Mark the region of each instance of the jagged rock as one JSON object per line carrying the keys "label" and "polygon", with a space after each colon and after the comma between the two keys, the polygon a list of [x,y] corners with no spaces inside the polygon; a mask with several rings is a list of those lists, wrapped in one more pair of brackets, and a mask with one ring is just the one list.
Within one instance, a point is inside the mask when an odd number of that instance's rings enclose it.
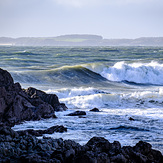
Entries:
{"label": "jagged rock", "polygon": [[111,143],[109,141],[102,137],[94,137],[92,138],[88,141],[86,145],[88,148],[89,149],[90,149],[97,152],[105,152],[109,151],[111,147]]}
{"label": "jagged rock", "polygon": [[13,78],[11,77],[10,73],[5,70],[4,70],[0,68],[0,86],[3,87],[7,87],[14,84]]}
{"label": "jagged rock", "polygon": [[[87,144],[83,146],[71,140],[55,139],[49,138],[44,136],[43,139],[38,139],[30,133],[24,131],[19,132],[13,131],[10,127],[2,126],[0,128],[0,162],[56,162],[61,163],[59,162],[74,163],[100,163],[107,162],[105,163],[116,162],[120,162],[124,163],[131,162],[135,163],[138,162],[149,162],[160,163],[163,159],[161,152],[152,149],[150,144],[143,142],[142,141],[138,143],[133,147],[127,146],[121,148],[120,143],[116,141],[112,143],[105,139],[101,137],[94,137],[89,140]],[[46,129],[49,131],[52,129]]]}
{"label": "jagged rock", "polygon": [[26,90],[22,89],[20,84],[18,83],[14,83],[12,76],[5,70],[0,69],[0,124],[3,123],[12,126],[19,123],[23,121],[35,120],[39,120],[42,118],[51,118],[49,117],[55,118],[55,111],[62,111],[67,109],[67,108],[64,103],[59,103],[58,97],[54,94],[47,94],[44,92],[31,87]]}
{"label": "jagged rock", "polygon": [[68,116],[75,116],[86,115],[86,112],[84,111],[75,111],[75,112],[65,115]]}
{"label": "jagged rock", "polygon": [[134,121],[135,119],[131,117],[129,117],[129,118],[130,121]]}
{"label": "jagged rock", "polygon": [[36,101],[43,101],[49,104],[53,107],[55,111],[60,111],[67,110],[67,106],[66,108],[65,104],[59,102],[58,97],[54,94],[47,94],[44,92],[40,90],[35,89],[35,88],[30,87],[26,90],[25,91],[33,100],[33,104],[34,102],[37,106],[37,103],[35,103],[35,98],[36,99],[37,99]]}
{"label": "jagged rock", "polygon": [[146,142],[140,141],[133,147],[134,151],[135,151],[144,155],[148,157],[147,158],[148,160],[153,159],[156,161],[159,161],[158,157],[159,159],[162,155],[160,151],[152,150],[152,148],[151,144],[150,144]]}
{"label": "jagged rock", "polygon": [[16,131],[12,130],[9,126],[2,126],[4,125],[0,126],[0,135],[9,135],[13,138],[20,136],[19,135]]}

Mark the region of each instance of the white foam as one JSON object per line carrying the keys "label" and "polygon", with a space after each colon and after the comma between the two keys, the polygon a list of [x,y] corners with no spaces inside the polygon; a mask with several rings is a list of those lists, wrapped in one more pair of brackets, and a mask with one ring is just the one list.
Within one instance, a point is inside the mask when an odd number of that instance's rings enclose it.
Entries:
{"label": "white foam", "polygon": [[109,80],[114,81],[126,81],[138,83],[149,84],[163,85],[163,64],[160,64],[154,61],[153,61],[149,63],[137,63],[139,62],[129,64],[123,61],[122,62],[118,62],[116,63],[111,67],[106,67],[104,64],[104,66],[101,72],[100,73],[101,67],[99,69],[97,65],[97,69],[96,66],[89,67],[91,70],[101,74],[101,75]]}
{"label": "white foam", "polygon": [[96,94],[100,92],[99,90],[92,87],[88,87],[86,88],[82,87],[76,88],[75,87],[71,89],[69,88],[65,88],[58,90],[49,89],[45,92],[48,93],[53,93],[58,94],[56,95],[60,98],[73,97],[78,96],[89,95]]}
{"label": "white foam", "polygon": [[112,106],[118,105],[120,102],[120,95],[112,94],[113,95],[109,94],[91,94],[93,95],[78,96],[66,98],[60,99],[60,101],[66,103],[67,106],[71,108],[75,108],[90,109],[94,107],[98,107],[102,108],[107,106],[111,107]]}
{"label": "white foam", "polygon": [[[162,94],[163,96],[163,88],[161,87],[144,89],[142,90],[139,89],[134,91],[132,90],[125,93],[126,92],[120,92],[122,93],[116,92],[108,92],[96,89],[92,87],[85,88],[79,87],[81,88],[71,88],[73,89],[68,88],[57,90],[50,89],[45,92],[50,93],[55,93],[59,98],[60,102],[61,102],[65,103],[68,107],[69,108],[73,108],[90,109],[95,107],[102,108],[124,108],[135,107],[141,104],[143,108],[152,107],[161,107],[161,105],[163,101]],[[151,103],[150,100],[154,100]]]}

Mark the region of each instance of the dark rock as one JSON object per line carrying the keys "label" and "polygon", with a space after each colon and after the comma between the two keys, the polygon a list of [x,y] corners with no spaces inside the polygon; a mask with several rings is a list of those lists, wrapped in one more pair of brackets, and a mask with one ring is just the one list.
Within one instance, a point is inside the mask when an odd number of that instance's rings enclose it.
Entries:
{"label": "dark rock", "polygon": [[[67,106],[66,108],[65,104],[61,103],[59,103],[58,97],[54,94],[47,94],[44,92],[40,90],[35,89],[35,88],[30,87],[26,90],[24,91],[33,99],[38,99],[37,102],[38,100],[43,101],[49,104],[53,107],[55,111],[60,111],[67,110]],[[35,102],[35,100],[32,101]]]}
{"label": "dark rock", "polygon": [[84,111],[76,111],[74,112],[66,115],[69,116],[75,116],[86,115],[86,112]]}
{"label": "dark rock", "polygon": [[[160,151],[152,149],[152,150],[147,154],[148,160],[152,162],[154,160],[160,163],[163,162],[163,156]],[[160,160],[160,158],[161,158],[161,159]]]}
{"label": "dark rock", "polygon": [[30,153],[27,155],[22,155],[20,158],[20,162],[31,163],[45,163],[49,160],[47,160],[43,157],[42,157],[35,153],[31,153],[30,155]]}
{"label": "dark rock", "polygon": [[66,128],[63,126],[62,125],[60,126],[56,125],[58,126],[53,126],[44,131],[45,134],[51,134],[55,132],[58,132],[62,133],[63,132],[67,132],[67,128]]}
{"label": "dark rock", "polygon": [[22,89],[19,83],[14,83],[13,79],[10,74],[7,71],[0,69],[0,124],[4,123],[5,124],[11,126],[20,123],[24,121],[35,120],[39,120],[42,118],[56,118],[55,113],[55,111],[62,111],[67,109],[67,108],[64,103],[59,103],[58,97],[54,94],[47,94],[44,92],[31,87],[26,90]]}
{"label": "dark rock", "polygon": [[150,144],[146,142],[140,141],[133,147],[134,151],[138,152],[146,156],[147,156],[148,160],[152,160],[159,161],[159,157],[160,159],[162,155],[160,151],[154,150],[152,148],[151,144]]}
{"label": "dark rock", "polygon": [[42,136],[44,134],[53,134],[54,132],[58,132],[62,133],[63,132],[67,132],[67,128],[66,128],[63,126],[62,125],[60,126],[56,125],[58,126],[53,126],[45,130],[35,130],[31,129],[25,130],[21,130],[17,131],[18,134],[22,136],[23,135],[28,135],[29,134],[35,136]]}
{"label": "dark rock", "polygon": [[127,159],[125,158],[123,154],[120,153],[120,154],[113,156],[109,159],[111,159],[111,162],[122,163],[127,163]]}
{"label": "dark rock", "polygon": [[94,108],[89,111],[95,112],[99,112],[99,109],[98,108]]}
{"label": "dark rock", "polygon": [[112,142],[109,150],[108,153],[110,156],[119,154],[121,150],[121,145],[118,141],[114,141],[113,144]]}
{"label": "dark rock", "polygon": [[[143,142],[142,141],[138,143],[133,147],[127,146],[121,148],[120,143],[116,141],[112,143],[105,139],[101,137],[94,137],[89,140],[87,144],[83,146],[71,140],[67,140],[63,141],[63,139],[54,139],[46,137],[43,137],[43,139],[38,139],[34,136],[28,131],[30,130],[17,132],[12,130],[10,127],[4,126],[0,126],[0,162],[39,162],[72,163],[101,163],[105,162],[107,163],[114,162],[121,163],[134,162],[132,163],[141,162],[149,162],[160,163],[163,159],[161,152],[152,149],[150,144]],[[47,132],[52,133],[51,129],[53,130],[54,126],[50,129],[46,129]]]}
{"label": "dark rock", "polygon": [[66,150],[64,155],[65,159],[65,162],[72,162],[72,161],[75,156],[75,150],[71,148],[67,150]]}
{"label": "dark rock", "polygon": [[157,102],[153,100],[149,100],[150,103],[154,103]]}
{"label": "dark rock", "polygon": [[129,117],[129,118],[130,121],[134,121],[135,119],[131,117]]}
{"label": "dark rock", "polygon": [[13,138],[17,137],[20,135],[18,133],[13,130],[8,126],[0,126],[0,134],[3,135],[9,135]]}
{"label": "dark rock", "polygon": [[0,68],[0,87],[7,87],[14,84],[13,78],[12,77],[8,71],[7,73],[7,71]]}
{"label": "dark rock", "polygon": [[102,137],[94,137],[92,138],[87,142],[86,146],[90,149],[94,151],[104,152],[108,152],[109,151],[111,147],[111,143],[109,141]]}
{"label": "dark rock", "polygon": [[60,103],[60,105],[58,105],[55,107],[55,111],[64,111],[68,109],[64,103]]}
{"label": "dark rock", "polygon": [[150,152],[152,147],[151,144],[141,141],[140,141],[133,147],[134,151],[136,151],[145,155],[146,155]]}

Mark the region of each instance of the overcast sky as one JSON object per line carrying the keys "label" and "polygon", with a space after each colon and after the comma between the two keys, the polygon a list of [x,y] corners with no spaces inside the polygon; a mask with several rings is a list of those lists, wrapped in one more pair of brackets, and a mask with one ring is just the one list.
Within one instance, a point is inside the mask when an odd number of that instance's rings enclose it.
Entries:
{"label": "overcast sky", "polygon": [[68,34],[95,34],[103,36],[105,38],[127,38],[150,37],[154,37],[163,36],[163,0],[0,0],[0,36],[13,37],[48,37],[61,35]]}

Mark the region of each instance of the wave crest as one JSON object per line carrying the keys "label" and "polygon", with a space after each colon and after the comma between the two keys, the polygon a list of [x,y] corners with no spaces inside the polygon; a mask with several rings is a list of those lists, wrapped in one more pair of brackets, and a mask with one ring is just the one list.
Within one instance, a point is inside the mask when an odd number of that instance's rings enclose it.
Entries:
{"label": "wave crest", "polygon": [[105,67],[101,73],[100,74],[104,77],[108,79],[108,80],[121,82],[124,81],[142,84],[150,84],[159,85],[163,85],[163,65],[153,61],[149,63],[133,63],[129,64],[124,62],[118,62],[111,67]]}

